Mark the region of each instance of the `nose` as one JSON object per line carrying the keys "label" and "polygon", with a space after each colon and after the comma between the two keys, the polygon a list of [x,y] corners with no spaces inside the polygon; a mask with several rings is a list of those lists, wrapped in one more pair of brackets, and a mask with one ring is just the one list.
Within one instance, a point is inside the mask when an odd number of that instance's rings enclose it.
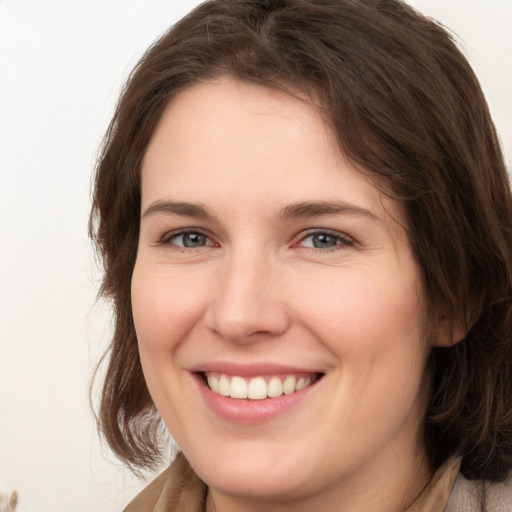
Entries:
{"label": "nose", "polygon": [[290,317],[287,311],[285,295],[280,285],[279,270],[277,265],[271,263],[270,259],[261,254],[251,255],[241,253],[232,255],[223,262],[223,266],[215,280],[216,288],[211,291],[212,297],[205,318],[207,326],[225,339],[233,342],[242,343],[279,336],[287,330],[290,324]]}

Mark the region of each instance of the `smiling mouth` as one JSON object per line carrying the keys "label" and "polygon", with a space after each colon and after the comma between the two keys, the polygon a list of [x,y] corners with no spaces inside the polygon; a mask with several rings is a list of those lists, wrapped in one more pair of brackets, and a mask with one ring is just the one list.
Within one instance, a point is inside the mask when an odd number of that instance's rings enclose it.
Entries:
{"label": "smiling mouth", "polygon": [[206,383],[212,392],[219,395],[236,399],[263,400],[269,398],[275,398],[285,395],[290,395],[302,390],[310,386],[321,378],[323,374],[278,375],[272,376],[258,376],[250,378],[213,372],[205,372],[203,375]]}

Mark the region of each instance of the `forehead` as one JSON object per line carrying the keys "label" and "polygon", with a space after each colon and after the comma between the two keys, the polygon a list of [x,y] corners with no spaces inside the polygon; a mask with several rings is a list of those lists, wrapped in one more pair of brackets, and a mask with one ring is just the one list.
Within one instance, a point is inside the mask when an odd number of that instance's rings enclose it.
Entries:
{"label": "forehead", "polygon": [[331,129],[323,119],[318,107],[307,101],[278,90],[233,79],[225,78],[212,82],[196,84],[179,93],[167,106],[149,144],[142,167],[142,190],[143,206],[170,194],[173,199],[212,204],[213,209],[227,205],[251,207],[259,204],[278,209],[285,203],[298,203],[312,200],[325,201],[348,201],[375,212],[377,217],[384,218],[389,214],[403,224],[404,212],[399,204],[384,197],[342,152]]}
{"label": "forehead", "polygon": [[[286,157],[286,149],[290,148],[289,157],[297,141],[310,141],[304,151],[315,149],[319,160],[326,153],[339,153],[339,158],[343,158],[333,134],[319,114],[319,108],[308,101],[276,89],[225,77],[212,81],[194,84],[179,93],[169,102],[151,139],[143,164],[143,169],[164,162],[155,160],[163,154],[163,149],[172,150],[176,160],[186,158],[191,166],[205,155],[210,159],[212,166],[235,155],[240,169],[252,159],[254,165],[258,164],[256,154],[263,156],[271,151],[273,156]],[[283,142],[288,142],[277,155],[276,148]],[[261,165],[262,169],[272,164],[268,161]],[[201,146],[201,153],[195,150]]]}

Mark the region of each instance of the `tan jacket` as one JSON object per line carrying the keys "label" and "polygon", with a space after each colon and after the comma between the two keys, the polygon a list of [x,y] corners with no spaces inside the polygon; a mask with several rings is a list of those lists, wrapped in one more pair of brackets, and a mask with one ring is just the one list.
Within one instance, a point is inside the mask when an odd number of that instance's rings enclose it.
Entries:
{"label": "tan jacket", "polygon": [[[172,465],[158,477],[147,487],[125,508],[123,512],[204,512],[207,488],[192,469],[183,455],[179,453]],[[480,512],[479,505],[479,485],[466,480],[459,474],[460,458],[454,457],[446,462],[435,474],[430,483],[412,505],[405,512]],[[503,484],[492,485],[487,488],[488,499],[487,504],[488,512],[512,512],[512,479]]]}

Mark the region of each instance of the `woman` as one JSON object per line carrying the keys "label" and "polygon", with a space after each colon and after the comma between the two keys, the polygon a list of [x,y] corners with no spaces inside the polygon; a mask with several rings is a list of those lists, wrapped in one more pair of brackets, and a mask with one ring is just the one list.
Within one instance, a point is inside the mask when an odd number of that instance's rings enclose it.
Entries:
{"label": "woman", "polygon": [[375,511],[512,510],[512,494],[505,481],[512,464],[511,307],[512,201],[504,163],[483,94],[469,65],[443,29],[398,1],[334,0],[222,0],[206,2],[180,21],[146,53],[129,80],[105,140],[96,175],[91,231],[105,266],[102,293],[114,301],[116,322],[100,409],[100,429],[116,454],[133,468],[149,468],[159,459],[162,419],[181,451],[170,468],[127,507],[126,511],[215,510],[219,512],[269,510]]}

